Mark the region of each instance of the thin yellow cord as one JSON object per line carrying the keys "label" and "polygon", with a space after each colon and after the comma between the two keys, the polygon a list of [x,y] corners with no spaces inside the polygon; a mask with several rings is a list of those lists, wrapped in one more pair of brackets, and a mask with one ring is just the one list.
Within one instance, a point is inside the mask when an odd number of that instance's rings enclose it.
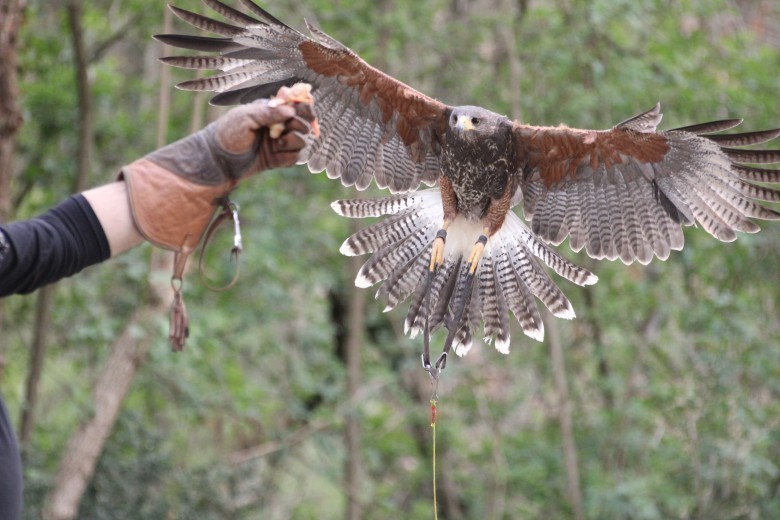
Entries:
{"label": "thin yellow cord", "polygon": [[437,402],[435,398],[431,398],[430,402],[431,406],[431,417],[432,439],[432,474],[433,496],[433,500],[434,520],[438,520],[437,495],[436,470],[436,404]]}

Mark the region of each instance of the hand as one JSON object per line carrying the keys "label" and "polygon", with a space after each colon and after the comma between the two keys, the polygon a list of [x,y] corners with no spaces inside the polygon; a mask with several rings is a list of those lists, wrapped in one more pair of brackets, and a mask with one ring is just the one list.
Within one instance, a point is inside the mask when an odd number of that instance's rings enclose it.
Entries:
{"label": "hand", "polygon": [[[295,164],[301,151],[305,145],[304,136],[312,130],[314,116],[311,103],[279,104],[272,107],[268,100],[264,99],[250,104],[237,107],[231,110],[204,131],[214,131],[213,138],[217,146],[216,153],[224,159],[223,165],[227,167],[225,173],[228,177],[236,179],[269,169],[284,167]],[[277,125],[281,126],[281,132],[277,138],[272,138],[271,128]]]}
{"label": "hand", "polygon": [[[310,103],[301,101],[279,102],[290,90],[283,87],[278,96],[271,101],[264,99],[234,108],[202,130],[188,137],[148,154],[146,159],[179,176],[201,185],[215,186],[228,182],[234,183],[245,177],[265,170],[293,165],[305,143],[304,136],[316,128],[315,117]],[[271,138],[273,126],[278,134],[280,125],[281,131],[277,138]]]}
{"label": "hand", "polygon": [[312,107],[311,86],[301,83],[289,88],[283,87],[275,97],[234,108],[205,128],[188,137],[155,151],[123,168],[119,176],[126,184],[134,222],[144,238],[156,245],[175,251],[191,251],[196,247],[217,206],[217,201],[234,189],[240,180],[250,175],[267,169],[288,166],[296,162],[309,132],[316,138],[319,132]]}

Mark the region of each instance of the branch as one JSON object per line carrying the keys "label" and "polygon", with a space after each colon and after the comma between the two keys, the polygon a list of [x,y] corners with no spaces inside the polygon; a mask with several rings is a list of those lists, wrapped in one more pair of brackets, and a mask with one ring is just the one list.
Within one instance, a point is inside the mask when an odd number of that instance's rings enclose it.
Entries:
{"label": "branch", "polygon": [[332,426],[332,421],[319,420],[306,425],[287,437],[282,441],[271,441],[234,452],[230,454],[228,458],[231,464],[238,465],[245,463],[258,458],[266,457],[272,454],[289,448],[303,442],[315,434]]}
{"label": "branch", "polygon": [[103,55],[110,50],[112,46],[119,42],[126,34],[129,29],[137,24],[141,19],[141,14],[136,13],[124,22],[116,31],[101,42],[96,45],[88,59],[88,63],[91,64],[98,62],[102,59]]}
{"label": "branch", "polygon": [[55,484],[45,501],[43,516],[45,520],[69,520],[77,517],[78,509],[82,496],[94,473],[95,467],[108,437],[111,433],[125,397],[139,368],[144,360],[154,334],[149,334],[140,339],[136,331],[139,324],[146,324],[163,309],[153,306],[147,306],[140,310],[136,311],[126,326],[121,336],[114,345],[109,359],[103,369],[93,390],[94,412],[91,418],[83,423],[72,435],[64,452],[55,480]]}
{"label": "branch", "polygon": [[88,69],[89,64],[87,60],[83,34],[81,4],[81,0],[71,0],[67,6],[67,15],[70,28],[71,40],[74,56],[74,69],[78,98],[78,128],[77,171],[73,186],[73,192],[80,192],[86,189],[89,175],[93,133],[93,115]]}

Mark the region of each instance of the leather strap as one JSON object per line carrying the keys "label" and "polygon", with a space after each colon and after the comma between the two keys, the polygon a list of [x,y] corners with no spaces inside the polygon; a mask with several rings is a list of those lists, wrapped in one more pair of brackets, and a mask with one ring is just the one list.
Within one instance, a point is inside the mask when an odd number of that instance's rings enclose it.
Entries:
{"label": "leather strap", "polygon": [[[242,251],[241,237],[238,216],[239,206],[225,197],[220,202],[222,210],[216,218],[211,223],[206,231],[200,253],[198,268],[199,277],[202,284],[210,290],[216,292],[222,292],[228,290],[234,286],[240,276],[239,256]],[[204,274],[204,259],[208,245],[213,234],[228,218],[234,221],[234,246],[231,250],[231,258],[234,258],[236,262],[236,269],[230,282],[224,286],[215,286],[209,283]]]}

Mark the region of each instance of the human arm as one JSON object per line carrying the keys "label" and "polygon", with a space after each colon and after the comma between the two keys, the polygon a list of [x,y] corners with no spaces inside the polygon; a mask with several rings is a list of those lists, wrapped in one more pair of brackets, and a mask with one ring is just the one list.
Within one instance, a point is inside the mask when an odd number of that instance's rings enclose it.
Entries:
{"label": "human arm", "polygon": [[100,224],[108,243],[111,257],[119,255],[140,244],[144,241],[143,237],[135,226],[131,212],[126,183],[122,181],[118,181],[88,190],[82,194],[93,210]]}
{"label": "human arm", "polygon": [[[216,207],[215,197],[226,195],[242,178],[264,170],[293,164],[304,144],[302,135],[309,131],[313,116],[310,105],[303,103],[268,106],[267,100],[235,108],[200,132],[152,153],[122,169],[123,180],[89,190],[66,201],[44,214],[31,220],[0,226],[0,296],[31,292],[41,286],[78,272],[84,268],[121,253],[142,242],[144,236],[155,244],[177,251],[177,245],[187,246],[187,254],[196,246]],[[173,230],[174,234],[161,234],[159,229],[147,229],[144,224],[163,221],[170,225],[162,231]],[[282,133],[277,140],[270,138],[268,127],[282,124]],[[187,234],[193,235],[186,244],[177,240]],[[201,227],[192,227],[193,220],[199,222]]]}

